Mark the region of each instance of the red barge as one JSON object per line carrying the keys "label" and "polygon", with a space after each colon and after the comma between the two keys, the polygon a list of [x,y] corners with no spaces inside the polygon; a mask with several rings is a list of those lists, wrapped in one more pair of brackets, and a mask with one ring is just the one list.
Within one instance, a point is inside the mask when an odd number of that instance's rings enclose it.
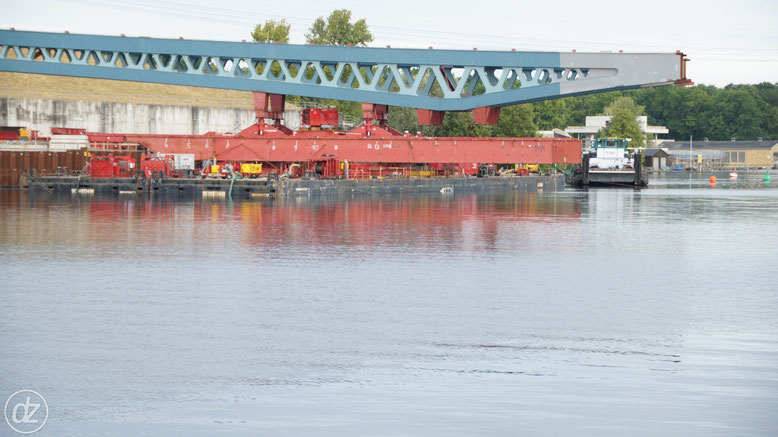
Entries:
{"label": "red barge", "polygon": [[[10,151],[14,155],[2,160],[3,168],[12,167],[20,184],[33,188],[41,184],[50,190],[59,185],[79,190],[102,184],[112,186],[121,191],[151,189],[150,180],[158,185],[175,184],[178,189],[187,185],[219,185],[219,179],[230,179],[230,185],[265,185],[253,191],[274,192],[278,190],[278,180],[381,180],[381,184],[391,186],[387,179],[447,178],[496,175],[499,168],[517,169],[519,177],[524,174],[520,164],[577,164],[581,162],[581,141],[569,138],[518,138],[434,137],[399,132],[387,125],[387,105],[363,104],[363,123],[350,130],[339,130],[335,124],[338,118],[337,109],[304,109],[302,115],[304,126],[294,132],[282,124],[283,111],[270,111],[271,107],[284,108],[282,96],[255,93],[256,123],[238,133],[193,135],[95,133],[74,129],[52,129],[52,138],[62,134],[85,137],[87,142],[84,147],[69,151],[73,156],[66,160],[70,165],[56,165],[56,169],[47,167],[54,151]],[[31,158],[30,153],[49,153],[49,159]]]}

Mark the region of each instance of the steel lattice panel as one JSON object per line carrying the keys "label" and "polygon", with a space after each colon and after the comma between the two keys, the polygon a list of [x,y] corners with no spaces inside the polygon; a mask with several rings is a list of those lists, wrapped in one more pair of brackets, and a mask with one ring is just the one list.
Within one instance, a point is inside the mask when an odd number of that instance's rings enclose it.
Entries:
{"label": "steel lattice panel", "polygon": [[495,107],[593,92],[685,82],[684,56],[679,53],[652,54],[462,51],[244,43],[115,37],[0,30],[0,70],[33,73],[208,87],[347,100],[442,111],[467,110],[480,107]]}

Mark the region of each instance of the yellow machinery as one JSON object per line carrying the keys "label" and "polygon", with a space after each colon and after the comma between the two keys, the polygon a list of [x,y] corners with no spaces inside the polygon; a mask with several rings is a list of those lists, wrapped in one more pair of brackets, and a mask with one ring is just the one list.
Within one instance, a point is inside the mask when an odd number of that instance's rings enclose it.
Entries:
{"label": "yellow machinery", "polygon": [[262,172],[262,163],[242,163],[240,166],[240,173],[245,176],[259,176]]}
{"label": "yellow machinery", "polygon": [[519,169],[524,169],[526,170],[530,173],[540,173],[540,168],[539,164],[526,164],[520,165],[516,164],[516,171],[518,172]]}
{"label": "yellow machinery", "polygon": [[224,163],[222,164],[212,164],[209,169],[208,176],[224,176],[229,174],[229,170],[225,170],[225,165],[232,165],[235,170],[245,177],[256,177],[262,174],[262,163]]}

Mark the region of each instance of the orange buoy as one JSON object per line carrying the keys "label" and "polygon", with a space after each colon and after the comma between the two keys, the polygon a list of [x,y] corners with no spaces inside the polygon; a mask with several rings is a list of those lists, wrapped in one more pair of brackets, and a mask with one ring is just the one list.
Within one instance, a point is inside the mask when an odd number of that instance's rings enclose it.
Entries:
{"label": "orange buoy", "polygon": [[715,176],[711,176],[709,179],[709,181],[711,184],[715,184],[717,182],[717,178]]}

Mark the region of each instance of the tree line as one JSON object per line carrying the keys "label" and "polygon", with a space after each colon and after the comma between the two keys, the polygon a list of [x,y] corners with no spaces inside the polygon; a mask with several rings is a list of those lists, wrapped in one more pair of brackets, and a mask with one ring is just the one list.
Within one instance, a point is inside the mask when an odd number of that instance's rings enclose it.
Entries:
{"label": "tree line", "polygon": [[[668,139],[686,140],[691,136],[697,139],[726,140],[733,138],[741,140],[778,140],[778,83],[763,83],[752,85],[729,85],[722,88],[706,85],[684,87],[668,86],[576,96],[518,105],[502,108],[497,126],[474,125],[471,112],[447,113],[442,127],[418,126],[413,108],[391,107],[389,114],[389,124],[397,130],[436,136],[535,136],[538,130],[564,129],[569,126],[584,125],[586,115],[612,115],[611,124],[599,135],[633,137],[633,145],[641,145],[644,140],[636,129],[635,116],[647,114],[650,125],[665,125],[669,130]],[[318,17],[305,34],[306,42],[316,44],[365,46],[374,39],[364,19],[351,21],[351,11],[339,8],[326,17]],[[254,41],[288,43],[290,26],[284,19],[278,21],[270,20],[256,26],[251,34]],[[324,105],[336,105],[341,112],[359,117],[361,113],[360,103],[290,96],[289,101],[315,100]]]}
{"label": "tree line", "polygon": [[696,139],[727,140],[734,138],[740,140],[778,140],[778,83],[764,83],[749,85],[729,85],[722,88],[704,85],[686,87],[666,86],[633,90],[609,92],[562,98],[502,108],[497,126],[478,126],[474,124],[470,113],[447,113],[442,127],[420,127],[416,125],[412,108],[391,108],[390,113],[390,124],[399,130],[439,136],[467,136],[471,135],[516,136],[534,135],[538,130],[564,129],[570,126],[584,125],[586,115],[614,115],[609,128],[613,126],[614,132],[603,131],[602,135],[610,136],[635,137],[637,147],[643,140],[636,131],[637,123],[626,121],[640,115],[647,115],[649,124],[666,126],[669,131],[667,138],[686,141],[691,136]]}

